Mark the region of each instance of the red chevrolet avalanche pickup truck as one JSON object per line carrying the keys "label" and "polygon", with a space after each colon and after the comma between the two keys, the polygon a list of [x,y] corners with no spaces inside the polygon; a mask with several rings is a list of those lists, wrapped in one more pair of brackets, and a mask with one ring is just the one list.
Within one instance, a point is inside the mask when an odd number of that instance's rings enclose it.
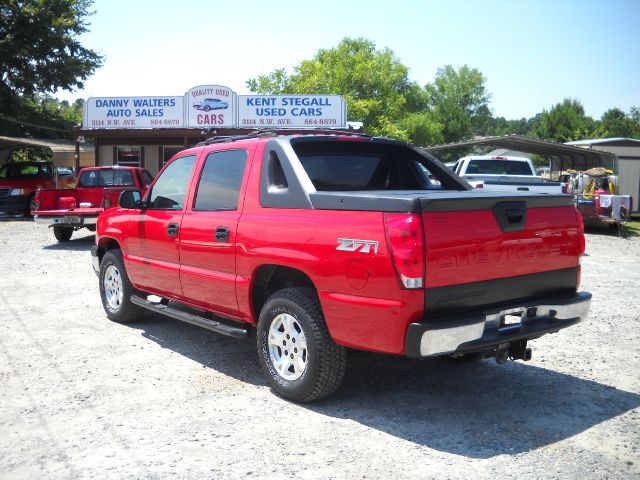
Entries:
{"label": "red chevrolet avalanche pickup truck", "polygon": [[493,356],[499,361],[531,358],[527,341],[575,324],[587,316],[592,295],[580,291],[580,258],[585,248],[582,222],[570,196],[498,192],[474,189],[421,149],[392,140],[345,134],[281,134],[263,132],[244,137],[213,139],[176,155],[163,169],[145,195],[123,191],[119,207],[104,212],[98,217],[96,243],[92,253],[104,309],[109,318],[120,323],[136,320],[146,309],[232,336],[244,337],[256,325],[259,362],[274,391],[300,403],[325,397],[337,389],[345,372],[348,347],[413,357],[446,356],[463,361]]}

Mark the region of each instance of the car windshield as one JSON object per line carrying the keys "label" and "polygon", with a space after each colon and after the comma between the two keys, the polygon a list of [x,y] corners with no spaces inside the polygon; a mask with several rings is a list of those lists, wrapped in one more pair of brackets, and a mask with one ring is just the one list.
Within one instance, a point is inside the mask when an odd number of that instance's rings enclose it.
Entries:
{"label": "car windshield", "polygon": [[471,160],[468,165],[465,173],[468,175],[527,175],[531,176],[532,173],[528,163],[524,161],[508,160]]}
{"label": "car windshield", "polygon": [[0,178],[11,179],[24,179],[47,178],[52,176],[51,167],[45,164],[31,163],[23,162],[25,163],[12,163],[3,165],[0,169]]}

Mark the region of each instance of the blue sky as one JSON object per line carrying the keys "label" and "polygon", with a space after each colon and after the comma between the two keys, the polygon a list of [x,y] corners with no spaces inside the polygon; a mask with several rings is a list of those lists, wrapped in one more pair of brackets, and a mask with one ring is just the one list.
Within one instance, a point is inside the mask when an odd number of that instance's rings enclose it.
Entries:
{"label": "blue sky", "polygon": [[236,0],[232,1],[96,0],[89,32],[82,36],[82,43],[106,56],[105,65],[86,81],[84,91],[58,94],[61,99],[95,96],[181,95],[191,87],[202,84],[224,84],[240,94],[249,93],[245,85],[246,79],[284,67],[289,71],[302,60],[311,59],[318,49],[335,47],[343,37],[363,37],[374,41],[378,48],[390,48],[410,70],[410,78],[422,85],[433,80],[438,68],[449,63],[456,67],[466,64],[478,69],[486,76],[493,114],[511,119],[531,116],[569,97],[581,100],[588,115],[598,118],[609,108],[618,107],[627,112],[631,106],[640,106],[640,0],[568,0],[490,1],[452,0],[428,1],[324,0],[313,2]]}

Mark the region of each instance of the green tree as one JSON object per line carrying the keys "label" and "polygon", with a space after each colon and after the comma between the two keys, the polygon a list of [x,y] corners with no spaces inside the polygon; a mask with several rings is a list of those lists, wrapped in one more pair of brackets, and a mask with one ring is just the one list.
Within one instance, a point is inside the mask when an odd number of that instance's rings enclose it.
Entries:
{"label": "green tree", "polygon": [[350,120],[363,122],[367,131],[372,134],[389,136],[402,139],[408,139],[407,133],[398,127],[397,121],[407,114],[406,107],[418,108],[422,101],[420,88],[408,79],[408,68],[400,62],[391,50],[387,49],[378,50],[371,40],[345,38],[334,48],[319,50],[311,60],[303,60],[289,76],[282,68],[246,81],[247,86],[252,92],[260,94],[338,94],[343,96],[347,103]]}
{"label": "green tree", "polygon": [[421,112],[411,113],[399,120],[398,125],[406,134],[407,139],[413,143],[420,146],[424,146],[440,144],[444,142],[444,138],[443,134],[444,126],[433,119],[433,115],[428,112]]}
{"label": "green tree", "polygon": [[603,134],[602,136],[611,137],[621,137],[632,138],[640,136],[640,122],[634,120],[632,115],[626,115],[620,108],[611,108],[602,115],[601,120],[600,128]]}
{"label": "green tree", "polygon": [[3,134],[13,136],[26,136],[42,138],[71,138],[71,129],[82,121],[84,99],[79,99],[72,103],[65,101],[60,101],[48,95],[35,95],[29,97],[19,97],[16,101],[18,114],[14,117],[0,114],[0,130]]}
{"label": "green tree", "polygon": [[565,99],[560,103],[554,105],[549,111],[545,110],[536,117],[533,122],[532,134],[537,137],[546,140],[560,142],[564,142],[587,138],[592,138],[597,131],[598,125],[592,118],[585,115],[584,107],[577,99]]}
{"label": "green tree", "polygon": [[465,65],[456,70],[451,64],[438,69],[434,82],[426,85],[425,89],[429,108],[433,113],[433,119],[443,126],[444,141],[448,143],[466,139],[479,132],[486,129],[491,117],[489,106],[490,95],[487,91],[485,85],[486,80],[483,74],[478,70]]}
{"label": "green tree", "polygon": [[0,4],[0,112],[6,116],[23,120],[24,110],[35,94],[53,93],[60,89],[70,91],[84,86],[84,80],[102,65],[103,57],[94,51],[83,47],[78,40],[78,36],[87,30],[87,18],[90,14],[91,0],[3,0]]}

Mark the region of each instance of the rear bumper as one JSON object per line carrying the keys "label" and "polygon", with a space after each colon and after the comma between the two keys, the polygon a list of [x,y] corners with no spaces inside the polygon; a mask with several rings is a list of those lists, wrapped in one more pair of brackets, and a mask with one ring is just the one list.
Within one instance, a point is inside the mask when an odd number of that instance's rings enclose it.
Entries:
{"label": "rear bumper", "polygon": [[34,215],[34,221],[39,224],[54,226],[81,227],[92,225],[96,225],[97,221],[97,215],[87,216],[82,216],[74,215],[73,212],[69,212],[69,215],[53,216]]}
{"label": "rear bumper", "polygon": [[[526,301],[458,314],[438,316],[420,323],[409,324],[406,340],[406,355],[412,357],[423,357],[454,353],[464,353],[487,350],[506,344],[520,340],[537,338],[547,333],[552,333],[575,324],[587,318],[591,300],[591,294],[587,292],[580,292],[570,295]],[[518,323],[505,324],[505,315],[507,318],[522,317]]]}

